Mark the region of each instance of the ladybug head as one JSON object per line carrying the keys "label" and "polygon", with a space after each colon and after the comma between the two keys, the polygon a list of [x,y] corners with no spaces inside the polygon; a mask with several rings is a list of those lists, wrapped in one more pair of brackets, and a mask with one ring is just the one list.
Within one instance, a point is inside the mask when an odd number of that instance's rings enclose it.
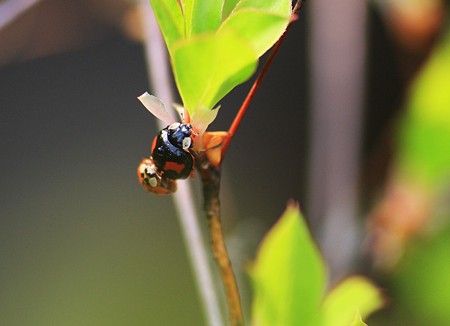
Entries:
{"label": "ladybug head", "polygon": [[190,124],[180,123],[172,123],[168,128],[168,138],[171,143],[175,146],[181,149],[186,150],[193,146],[191,135],[192,137],[192,127]]}

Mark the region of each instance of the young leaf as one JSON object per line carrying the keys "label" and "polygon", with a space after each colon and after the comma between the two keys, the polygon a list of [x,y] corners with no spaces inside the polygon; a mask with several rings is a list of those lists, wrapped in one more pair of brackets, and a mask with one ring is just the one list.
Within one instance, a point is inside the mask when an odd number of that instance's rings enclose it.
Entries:
{"label": "young leaf", "polygon": [[323,304],[322,309],[324,317],[324,326],[347,326],[351,324],[356,313],[358,313],[364,318],[377,309],[381,308],[383,301],[379,290],[368,280],[362,277],[357,277],[356,276],[347,279],[339,284],[327,295]]}
{"label": "young leaf", "polygon": [[210,0],[206,1],[196,0],[186,0],[184,6],[184,10],[186,37],[190,38],[188,37],[198,34],[206,32],[212,32],[218,29],[221,23],[222,19],[222,12],[223,4],[224,0]]}
{"label": "young leaf", "polygon": [[146,108],[146,109],[156,117],[167,124],[171,124],[177,122],[167,110],[163,102],[158,98],[145,92],[145,93],[138,97],[138,98],[141,102]]}
{"label": "young leaf", "polygon": [[[256,69],[258,58],[272,46],[283,33],[289,21],[291,12],[291,0],[150,0],[170,53],[176,83],[184,104],[190,115],[194,116],[197,111],[212,110],[216,103],[235,87],[248,79]],[[206,117],[208,121],[213,116],[202,112],[196,115]],[[202,121],[203,126],[207,123]]]}
{"label": "young leaf", "polygon": [[191,115],[198,109],[212,109],[216,103],[232,89],[237,85],[249,78],[256,69],[257,57],[252,47],[237,34],[229,31],[213,34],[204,34],[184,42],[179,42],[173,50],[173,70],[180,94],[183,100],[184,105],[188,110]]}
{"label": "young leaf", "polygon": [[254,266],[251,272],[254,287],[253,320],[256,325],[319,325],[319,307],[325,285],[325,269],[324,264],[305,223],[296,206],[290,205],[277,223],[266,236],[262,243]]}
{"label": "young leaf", "polygon": [[237,4],[234,11],[251,8],[262,10],[276,14],[289,17],[291,10],[292,4],[292,0],[240,0]]}
{"label": "young leaf", "polygon": [[259,58],[262,55],[275,43],[285,30],[288,22],[289,12],[288,15],[281,15],[253,8],[234,11],[224,22],[220,28],[222,30],[232,30],[239,31],[240,35],[246,39],[253,47]]}
{"label": "young leaf", "polygon": [[239,1],[240,0],[225,0],[222,14],[222,18],[224,19],[229,16],[229,15],[233,10]]}
{"label": "young leaf", "polygon": [[289,21],[292,9],[291,6],[291,0],[281,0],[277,1],[269,0],[242,0],[238,2],[233,11],[223,23],[220,29],[235,29],[250,42],[259,56],[265,53],[277,40],[285,30]]}

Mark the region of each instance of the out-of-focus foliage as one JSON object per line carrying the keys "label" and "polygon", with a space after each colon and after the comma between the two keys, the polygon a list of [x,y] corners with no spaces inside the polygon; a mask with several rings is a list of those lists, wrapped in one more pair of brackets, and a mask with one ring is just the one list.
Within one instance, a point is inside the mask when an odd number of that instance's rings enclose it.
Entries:
{"label": "out-of-focus foliage", "polygon": [[425,240],[414,242],[408,249],[404,258],[394,273],[392,283],[394,295],[393,303],[400,306],[397,311],[399,319],[405,321],[410,320],[412,325],[450,325],[450,311],[449,307],[450,299],[450,228],[446,228],[436,235]]}
{"label": "out-of-focus foliage", "polygon": [[401,121],[397,151],[397,164],[395,168],[395,179],[390,181],[391,196],[386,195],[391,203],[384,211],[380,211],[374,224],[386,238],[393,239],[400,243],[400,249],[393,246],[393,242],[386,242],[378,256],[387,256],[396,250],[400,252],[398,264],[391,269],[391,274],[387,275],[389,287],[388,294],[392,299],[388,315],[380,315],[373,321],[379,321],[381,325],[391,324],[424,325],[450,325],[450,188],[450,31],[448,27],[412,84],[405,108],[405,114]]}
{"label": "out-of-focus foliage", "polygon": [[[428,194],[430,203],[429,216],[432,225],[448,226],[450,221],[450,111],[450,28],[448,28],[412,86],[409,100],[406,106],[406,116],[401,126],[399,149],[398,167],[400,174],[414,184],[417,188],[422,187],[424,196]],[[441,255],[443,269],[449,261],[448,256],[450,251],[447,243],[443,239],[442,245],[446,244],[447,258]],[[420,263],[427,255],[418,255],[417,262],[424,266],[434,266],[439,269],[439,264],[424,264]],[[445,290],[450,294],[450,285],[447,281]],[[436,249],[435,253],[439,256],[440,248],[431,247]],[[450,238],[450,229],[447,228],[447,238]],[[443,289],[444,282],[435,290]],[[436,297],[437,293],[432,296]],[[446,321],[450,322],[450,318]]]}
{"label": "out-of-focus foliage", "polygon": [[379,290],[365,278],[354,276],[343,281],[330,291],[323,302],[322,309],[324,317],[324,325],[332,326],[349,325],[357,314],[361,320],[361,316],[366,316],[378,309],[382,305],[382,301]]}
{"label": "out-of-focus foliage", "polygon": [[358,313],[357,313],[351,325],[352,326],[367,326],[367,324],[363,322],[360,314]]}
{"label": "out-of-focus foliage", "polygon": [[291,325],[332,326],[363,325],[361,319],[366,317],[383,304],[380,293],[372,283],[361,277],[353,277],[344,281],[329,293],[325,295],[326,279],[325,265],[319,252],[296,205],[290,205],[277,223],[263,240],[254,266],[251,273],[254,287],[253,320],[256,325]]}
{"label": "out-of-focus foliage", "polygon": [[318,319],[321,299],[326,286],[326,276],[324,263],[320,254],[311,237],[304,221],[296,207],[290,205],[278,222],[270,231],[262,242],[252,274],[254,285],[255,297],[253,307],[253,318],[257,325],[308,325],[319,324]]}
{"label": "out-of-focus foliage", "polygon": [[291,0],[245,0],[241,1],[231,0],[149,0],[154,11],[170,53],[175,80],[184,105],[192,118],[194,127],[196,118],[200,120],[209,120],[208,113],[217,103],[221,99],[236,86],[247,80],[256,69],[258,58],[270,48],[283,33],[289,21],[291,13]]}
{"label": "out-of-focus foliage", "polygon": [[406,175],[433,188],[440,188],[450,183],[450,31],[448,31],[411,88],[411,95],[407,105],[407,113],[401,129],[399,149],[399,160],[400,170]]}
{"label": "out-of-focus foliage", "polygon": [[378,260],[386,262],[391,266],[400,257],[404,247],[411,238],[418,234],[423,233],[431,226],[448,223],[450,215],[450,202],[448,198],[450,190],[450,28],[442,37],[410,87],[410,93],[405,105],[405,113],[401,118],[398,136],[396,164],[391,175],[384,198],[372,215],[372,227],[377,233],[377,238],[373,245],[372,251]]}

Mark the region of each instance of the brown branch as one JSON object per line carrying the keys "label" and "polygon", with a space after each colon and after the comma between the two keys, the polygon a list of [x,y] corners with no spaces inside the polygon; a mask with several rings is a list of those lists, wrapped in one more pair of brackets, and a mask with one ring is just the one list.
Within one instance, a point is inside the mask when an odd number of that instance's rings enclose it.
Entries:
{"label": "brown branch", "polygon": [[[222,280],[225,290],[229,312],[231,326],[243,326],[244,322],[239,293],[236,280],[226,248],[222,229],[219,196],[220,191],[221,169],[221,164],[226,153],[229,145],[253,97],[283,41],[286,34],[293,21],[297,20],[297,13],[302,7],[304,0],[298,0],[292,11],[291,19],[284,34],[280,38],[274,46],[261,72],[241,107],[226,136],[223,141],[220,151],[221,156],[218,160],[209,159],[206,152],[198,154],[195,161],[196,167],[201,177],[203,189],[204,203],[204,208],[208,220],[212,250],[221,274]],[[212,164],[215,160],[217,164]]]}
{"label": "brown branch", "polygon": [[212,166],[204,154],[196,158],[196,167],[201,177],[203,187],[204,207],[208,221],[211,240],[212,250],[221,274],[222,280],[225,290],[227,302],[229,310],[231,326],[243,326],[244,322],[239,293],[235,277],[226,248],[222,228],[220,210],[220,201],[219,197],[221,174],[221,166]]}

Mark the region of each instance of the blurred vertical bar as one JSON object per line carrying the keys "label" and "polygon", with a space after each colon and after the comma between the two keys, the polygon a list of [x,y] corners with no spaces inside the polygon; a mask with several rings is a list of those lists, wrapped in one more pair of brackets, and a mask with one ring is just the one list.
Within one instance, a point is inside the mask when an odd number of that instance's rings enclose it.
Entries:
{"label": "blurred vertical bar", "polygon": [[[200,297],[200,299],[207,324],[213,326],[223,326],[223,319],[219,303],[219,294],[215,285],[212,268],[207,250],[208,246],[201,231],[196,210],[194,206],[194,201],[189,181],[185,180],[178,180],[178,191],[172,195],[190,261]],[[149,80],[152,88],[152,93],[161,98],[169,111],[174,101],[171,80],[171,72],[169,66],[169,60],[167,56],[167,51],[155,17],[148,0],[140,0],[139,4],[142,12],[145,31],[145,47]],[[157,121],[160,128],[167,127],[163,121]],[[175,110],[172,111],[173,116],[176,116]]]}
{"label": "blurred vertical bar", "polygon": [[16,19],[23,14],[32,7],[40,1],[38,0],[5,0],[0,2],[0,30],[6,27]]}
{"label": "blurred vertical bar", "polygon": [[331,282],[348,273],[357,250],[358,233],[357,208],[357,195],[356,184],[359,168],[363,97],[364,99],[366,32],[366,1],[354,0],[329,1],[325,0],[309,1],[310,17],[310,27],[311,129],[310,157],[309,168],[308,211],[314,235],[318,236],[320,246],[330,269]]}

